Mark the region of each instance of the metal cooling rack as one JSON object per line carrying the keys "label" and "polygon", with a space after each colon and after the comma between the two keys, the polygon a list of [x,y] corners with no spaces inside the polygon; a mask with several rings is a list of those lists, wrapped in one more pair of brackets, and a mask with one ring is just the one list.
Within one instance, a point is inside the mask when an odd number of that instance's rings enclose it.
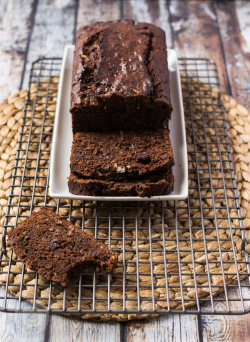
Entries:
{"label": "metal cooling rack", "polygon": [[[242,314],[250,311],[250,292],[249,288],[250,270],[248,256],[245,252],[245,239],[224,113],[221,101],[213,98],[214,87],[219,87],[216,65],[208,59],[180,59],[179,64],[182,78],[189,161],[189,198],[185,201],[149,203],[96,203],[61,200],[54,201],[48,196],[49,164],[49,151],[51,142],[56,99],[53,92],[59,78],[53,77],[60,72],[61,58],[42,58],[33,63],[30,77],[28,98],[26,102],[2,237],[2,248],[0,252],[0,276],[2,289],[0,293],[0,310],[10,312],[49,312],[75,314],[89,314],[94,313],[111,314],[160,314],[167,313],[218,314]],[[48,205],[120,253],[117,273],[108,276],[90,269],[78,275],[67,290],[54,283],[41,283],[37,274],[27,269],[22,265],[20,269],[11,270],[12,265],[20,265],[11,252],[6,250],[6,234],[21,221],[42,205]],[[119,291],[120,295],[115,298],[112,291]],[[147,260],[142,259],[146,252],[150,256]],[[127,291],[132,291],[136,296],[129,296]],[[103,289],[106,296],[97,294]],[[66,306],[70,301],[76,305]],[[130,252],[135,257],[127,258]],[[193,273],[187,272],[189,266]],[[84,308],[84,302],[89,304]],[[115,282],[116,276],[120,280]],[[27,283],[27,279],[33,280]]]}

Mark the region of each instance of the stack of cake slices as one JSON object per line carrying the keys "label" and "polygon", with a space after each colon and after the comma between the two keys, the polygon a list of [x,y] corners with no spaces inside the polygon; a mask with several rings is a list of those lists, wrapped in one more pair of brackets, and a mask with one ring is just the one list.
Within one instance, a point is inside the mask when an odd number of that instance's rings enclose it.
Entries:
{"label": "stack of cake slices", "polygon": [[130,19],[115,22],[97,23],[82,27],[77,32],[74,56],[71,103],[72,126],[74,135],[71,156],[71,172],[68,183],[70,192],[77,195],[94,196],[135,196],[148,197],[168,194],[173,191],[174,181],[172,168],[174,164],[173,152],[169,136],[168,123],[171,117],[172,108],[170,100],[170,91],[165,32],[153,25],[144,23],[136,23]]}

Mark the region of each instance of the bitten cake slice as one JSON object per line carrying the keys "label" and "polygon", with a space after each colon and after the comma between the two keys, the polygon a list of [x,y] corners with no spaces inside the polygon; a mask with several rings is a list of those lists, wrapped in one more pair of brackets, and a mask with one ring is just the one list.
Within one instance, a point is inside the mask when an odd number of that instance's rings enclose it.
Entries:
{"label": "bitten cake slice", "polygon": [[168,129],[162,129],[154,131],[130,131],[97,133],[89,132],[76,133],[73,140],[71,156],[71,173],[80,179],[87,180],[93,180],[116,181],[121,182],[125,181],[129,182],[146,180],[149,177],[157,176],[167,172],[174,164],[173,152]]}
{"label": "bitten cake slice", "polygon": [[174,187],[174,177],[171,169],[166,173],[147,178],[146,180],[136,181],[126,181],[122,182],[112,181],[108,181],[93,179],[82,179],[72,174],[70,175],[68,183],[69,189],[70,192],[76,195],[87,196],[135,196],[148,197],[166,195],[172,192]]}
{"label": "bitten cake slice", "polygon": [[112,22],[98,22],[82,27],[77,31],[73,67],[71,99],[71,109],[73,129],[73,133],[81,131],[140,130],[161,128],[163,123],[171,118],[172,106],[170,100],[170,87],[165,34],[159,27],[146,23],[135,23],[132,19]]}
{"label": "bitten cake slice", "polygon": [[8,237],[8,245],[16,254],[19,259],[29,268],[44,276],[48,279],[59,283],[63,286],[67,286],[70,276],[74,271],[82,269],[88,265],[98,266],[105,272],[110,273],[117,263],[118,259],[117,252],[109,250],[106,246],[87,234],[59,215],[44,206],[39,212],[35,212],[12,231]]}

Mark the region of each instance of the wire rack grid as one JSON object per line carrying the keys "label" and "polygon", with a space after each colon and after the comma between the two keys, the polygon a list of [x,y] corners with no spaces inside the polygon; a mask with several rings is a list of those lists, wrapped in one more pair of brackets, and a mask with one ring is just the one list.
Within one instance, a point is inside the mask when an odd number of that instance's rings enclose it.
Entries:
{"label": "wire rack grid", "polygon": [[[52,139],[58,80],[61,64],[61,58],[42,58],[33,63],[30,76],[28,96],[25,107],[2,236],[2,247],[0,251],[0,310],[11,312],[51,312],[81,315],[96,314],[153,314],[176,313],[209,314],[242,314],[250,311],[250,293],[249,289],[250,271],[248,256],[245,252],[245,239],[223,107],[221,100],[216,65],[209,59],[178,59],[181,72],[187,136],[189,169],[189,197],[184,201],[154,202],[93,202],[50,199],[48,190],[50,149]],[[107,275],[97,270],[87,269],[75,275],[67,288],[63,288],[28,269],[6,247],[6,240],[9,231],[43,205],[47,205],[119,253],[119,259],[117,267],[112,274]]]}

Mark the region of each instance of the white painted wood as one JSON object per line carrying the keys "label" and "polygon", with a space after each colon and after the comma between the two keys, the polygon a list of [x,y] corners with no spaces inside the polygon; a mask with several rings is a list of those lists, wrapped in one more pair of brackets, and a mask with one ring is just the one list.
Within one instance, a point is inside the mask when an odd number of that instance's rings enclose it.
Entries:
{"label": "white painted wood", "polygon": [[75,12],[76,0],[39,0],[35,17],[34,25],[30,43],[27,58],[27,62],[25,70],[24,80],[22,88],[27,88],[31,65],[32,62],[42,56],[51,57],[62,57],[65,45],[68,44],[72,44],[74,36],[75,20]]}
{"label": "white painted wood", "polygon": [[33,0],[23,0],[19,1],[11,0],[1,0],[0,3],[0,64],[1,68],[0,75],[0,102],[9,95],[19,90],[20,83],[25,59],[26,50],[30,28],[30,19],[32,12],[33,4]]}
{"label": "white painted wood", "polygon": [[241,33],[244,39],[244,41],[242,44],[242,48],[245,52],[246,53],[250,53],[250,19],[249,21],[250,13],[250,2],[248,1],[235,1],[235,6],[236,12],[238,19],[239,26],[241,30]]}
{"label": "white painted wood", "polygon": [[158,318],[140,322],[132,322],[127,324],[127,342],[136,342],[138,341],[143,342],[193,342],[199,341],[198,332],[197,319],[195,315],[166,315]]}
{"label": "white painted wood", "polygon": [[105,1],[99,0],[80,0],[79,3],[77,21],[77,28],[98,21],[102,21],[117,20],[121,18],[121,10],[120,1],[114,0]]}
{"label": "white painted wood", "polygon": [[[47,323],[46,320],[48,314],[32,314],[10,313],[0,312],[0,342],[40,342],[44,341],[44,335]],[[8,301],[8,308],[13,309],[17,308],[17,299],[12,301]],[[31,304],[23,302],[22,304],[22,308],[27,310],[31,310],[32,308]],[[4,292],[1,288],[0,291],[0,296],[3,296]]]}
{"label": "white painted wood", "polygon": [[151,15],[149,12],[148,3],[146,0],[137,1],[135,0],[129,0],[129,4],[131,8],[131,17],[135,20],[139,22],[147,22],[151,23],[152,22]]}
{"label": "white painted wood", "polygon": [[124,16],[129,17],[139,22],[145,22],[152,23],[159,26],[165,31],[166,35],[167,44],[170,49],[172,40],[171,28],[168,11],[167,4],[167,0],[150,1],[144,0],[125,0],[124,3]]}
{"label": "white painted wood", "polygon": [[172,44],[171,46],[173,40],[170,22],[169,13],[168,9],[167,8],[167,1],[165,0],[159,0],[159,16],[155,22],[156,25],[158,25],[165,31],[167,42],[168,47],[169,47],[173,48]]}
{"label": "white painted wood", "polygon": [[[241,2],[237,1],[238,2],[231,2],[226,6],[220,2],[217,5],[217,12],[221,35],[226,57],[226,63],[231,83],[232,93],[236,101],[247,107],[249,106],[249,96],[250,92],[249,85],[249,73],[245,71],[250,69],[250,62],[249,55],[246,51],[250,52],[250,32],[249,20],[250,8],[250,3],[246,1],[244,5],[240,6]],[[248,23],[247,20],[247,15],[248,17]]]}
{"label": "white painted wood", "polygon": [[120,341],[120,324],[112,322],[104,323],[105,322],[83,321],[79,320],[61,316],[53,315],[50,326],[49,335],[49,341],[53,342],[55,341],[66,342],[70,341],[103,342],[110,342],[108,341],[116,342]]}

